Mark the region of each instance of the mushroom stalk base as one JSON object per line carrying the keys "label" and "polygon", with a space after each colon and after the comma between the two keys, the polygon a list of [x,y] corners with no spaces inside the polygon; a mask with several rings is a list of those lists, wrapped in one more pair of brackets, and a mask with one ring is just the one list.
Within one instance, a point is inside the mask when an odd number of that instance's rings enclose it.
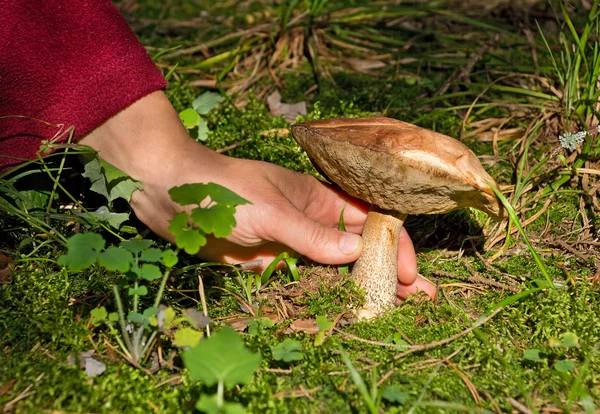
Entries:
{"label": "mushroom stalk base", "polygon": [[357,315],[360,320],[374,318],[396,304],[398,277],[397,261],[399,236],[407,215],[395,212],[383,210],[373,206],[369,212],[364,227],[362,235],[364,243],[364,249],[359,259],[355,262],[352,272],[352,277],[356,284],[366,290],[366,302],[363,308],[358,311]]}

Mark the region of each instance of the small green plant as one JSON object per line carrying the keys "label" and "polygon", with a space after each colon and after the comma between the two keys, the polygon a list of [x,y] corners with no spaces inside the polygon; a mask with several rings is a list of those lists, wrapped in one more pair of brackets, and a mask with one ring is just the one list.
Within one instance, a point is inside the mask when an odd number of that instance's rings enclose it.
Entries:
{"label": "small green plant", "polygon": [[579,340],[576,334],[569,332],[565,332],[561,338],[551,338],[549,341],[549,346],[557,352],[551,353],[543,353],[538,349],[530,349],[524,350],[523,355],[524,359],[538,363],[548,363],[555,370],[562,373],[572,372],[576,366],[575,361],[566,357],[566,353],[572,348],[579,346]]}
{"label": "small green plant", "polygon": [[[194,206],[189,212],[180,212],[170,221],[169,230],[175,237],[177,250],[155,248],[150,240],[134,239],[121,242],[119,246],[111,246],[105,249],[106,242],[101,235],[94,233],[79,233],[67,240],[68,253],[59,258],[58,262],[72,272],[82,271],[97,263],[108,271],[124,275],[123,284],[130,300],[130,307],[127,313],[117,285],[112,287],[118,312],[108,313],[104,307],[96,309],[92,315],[94,325],[106,324],[131,363],[137,366],[146,360],[157,333],[165,330],[164,323],[174,321],[167,313],[161,315],[158,310],[165,286],[172,269],[177,263],[180,249],[189,254],[196,254],[206,243],[206,236],[211,233],[216,237],[227,237],[236,223],[234,216],[236,206],[249,202],[224,187],[213,183],[207,184],[188,184],[172,188],[169,192],[172,200],[182,206]],[[191,323],[189,328],[182,328],[175,336],[175,344],[179,346],[191,346],[197,343],[201,336]],[[142,309],[141,298],[149,294],[147,284],[161,278],[160,284],[152,305]],[[120,326],[120,333],[115,327],[117,321]]]}
{"label": "small green plant", "polygon": [[294,339],[288,338],[279,344],[271,347],[273,358],[277,361],[282,361],[286,363],[302,360],[305,357],[302,353],[302,344]]}
{"label": "small green plant", "polygon": [[192,108],[185,109],[178,114],[185,128],[189,130],[191,135],[201,142],[206,141],[208,137],[208,125],[206,119],[203,117],[213,110],[218,104],[222,102],[224,98],[218,94],[211,92],[207,92],[197,97],[192,103]]}
{"label": "small green plant", "polygon": [[230,414],[236,414],[245,412],[243,406],[238,403],[229,403],[224,401],[225,389],[230,389],[239,384],[244,385],[250,383],[254,371],[260,366],[261,360],[260,355],[251,353],[245,348],[242,340],[232,328],[225,328],[202,341],[198,345],[183,352],[182,357],[185,366],[188,370],[192,381],[201,381],[208,386],[217,385],[217,393],[212,396],[204,395],[196,402],[196,409],[211,414],[223,413]]}

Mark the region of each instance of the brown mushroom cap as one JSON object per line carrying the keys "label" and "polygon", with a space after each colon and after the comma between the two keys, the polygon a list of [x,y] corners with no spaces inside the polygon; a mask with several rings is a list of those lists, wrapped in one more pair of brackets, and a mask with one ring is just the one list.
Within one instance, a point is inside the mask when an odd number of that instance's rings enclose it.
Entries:
{"label": "brown mushroom cap", "polygon": [[356,119],[338,118],[296,124],[292,126],[293,136],[315,164],[334,182],[349,194],[387,210],[391,210],[406,214],[440,214],[464,207],[472,207],[484,211],[495,219],[501,218],[503,213],[501,205],[487,182],[496,185],[492,177],[484,170],[477,157],[467,146],[452,138],[394,119],[382,117]]}

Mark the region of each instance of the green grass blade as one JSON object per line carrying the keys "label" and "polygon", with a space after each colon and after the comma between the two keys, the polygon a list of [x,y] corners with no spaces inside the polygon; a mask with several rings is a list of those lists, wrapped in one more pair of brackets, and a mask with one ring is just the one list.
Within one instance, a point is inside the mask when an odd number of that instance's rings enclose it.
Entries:
{"label": "green grass blade", "polygon": [[359,391],[361,395],[371,414],[378,414],[378,410],[373,399],[372,399],[369,391],[361,376],[355,368],[352,363],[347,353],[341,348],[339,350],[343,361],[347,367],[350,372],[351,378],[353,382]]}
{"label": "green grass blade", "polygon": [[527,246],[540,271],[543,275],[550,288],[555,289],[555,287],[551,278],[545,265],[531,243],[520,222],[512,206],[500,191],[490,183],[486,181],[487,183],[502,203],[514,225],[516,226],[520,234]]}

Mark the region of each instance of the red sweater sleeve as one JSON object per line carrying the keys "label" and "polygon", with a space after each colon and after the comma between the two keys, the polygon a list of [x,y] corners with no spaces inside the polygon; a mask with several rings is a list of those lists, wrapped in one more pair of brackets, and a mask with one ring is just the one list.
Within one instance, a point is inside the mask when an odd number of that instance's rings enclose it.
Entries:
{"label": "red sweater sleeve", "polygon": [[0,172],[20,163],[18,159],[32,159],[43,140],[52,138],[59,128],[47,126],[23,117],[32,117],[49,123],[75,127],[75,138],[80,137],[139,99],[166,86],[166,81],[114,5],[108,0],[58,0],[35,2],[28,0],[0,0]]}

